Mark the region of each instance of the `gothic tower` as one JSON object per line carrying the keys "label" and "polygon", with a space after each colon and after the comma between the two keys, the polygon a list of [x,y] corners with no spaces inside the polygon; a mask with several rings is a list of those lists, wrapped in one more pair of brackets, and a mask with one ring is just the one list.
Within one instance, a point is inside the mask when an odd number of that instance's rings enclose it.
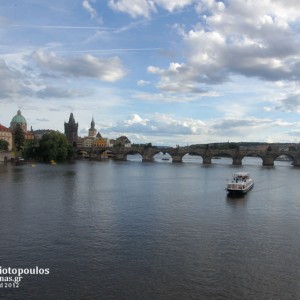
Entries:
{"label": "gothic tower", "polygon": [[76,123],[72,112],[70,115],[69,121],[67,124],[65,121],[64,126],[65,130],[65,134],[67,138],[69,143],[75,147],[77,142],[78,136],[78,122]]}
{"label": "gothic tower", "polygon": [[94,118],[92,118],[91,124],[91,128],[89,130],[89,135],[87,136],[92,137],[94,137],[95,138],[97,133],[97,129],[96,131],[95,126]]}

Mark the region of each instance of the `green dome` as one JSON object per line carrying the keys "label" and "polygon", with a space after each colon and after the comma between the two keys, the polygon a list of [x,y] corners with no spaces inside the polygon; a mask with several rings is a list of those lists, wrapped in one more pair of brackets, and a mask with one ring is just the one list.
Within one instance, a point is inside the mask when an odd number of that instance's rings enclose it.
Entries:
{"label": "green dome", "polygon": [[17,115],[16,115],[12,118],[11,123],[26,124],[26,119],[21,115],[21,111],[19,110],[18,109]]}

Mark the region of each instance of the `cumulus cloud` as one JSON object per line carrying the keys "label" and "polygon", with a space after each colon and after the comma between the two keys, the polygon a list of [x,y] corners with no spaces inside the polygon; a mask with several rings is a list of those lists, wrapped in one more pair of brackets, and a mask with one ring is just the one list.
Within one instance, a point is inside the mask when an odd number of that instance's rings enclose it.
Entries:
{"label": "cumulus cloud", "polygon": [[155,0],[155,3],[159,6],[160,6],[169,11],[172,12],[177,9],[181,9],[187,6],[192,4],[195,1],[193,0],[171,0],[173,1],[167,0]]}
{"label": "cumulus cloud", "polygon": [[33,58],[40,66],[52,71],[61,73],[66,76],[77,77],[87,77],[99,79],[99,80],[109,82],[114,82],[120,79],[125,76],[125,71],[122,64],[120,59],[118,57],[106,58],[98,58],[94,56],[90,55],[85,55],[81,57],[69,58],[59,57],[53,53],[46,53],[42,51],[36,51],[32,56]]}
{"label": "cumulus cloud", "polygon": [[[271,136],[277,140],[288,140],[288,136],[297,136],[297,133],[300,132],[300,122],[287,122],[281,119],[272,120],[272,119],[252,117],[234,118],[228,118],[204,120],[188,118],[184,118],[172,115],[157,113],[144,117],[138,114],[131,115],[127,120],[121,121],[114,125],[109,126],[104,130],[106,134],[113,136],[120,135],[124,135],[135,138],[135,142],[149,142],[161,144],[169,144],[175,141],[181,145],[195,143],[204,143],[224,141],[228,140],[237,142],[244,141],[257,141],[266,142],[267,137]],[[258,136],[256,132],[264,132],[264,136]],[[287,128],[294,129],[289,132],[283,132]]]}
{"label": "cumulus cloud", "polygon": [[221,120],[211,120],[209,124],[210,129],[212,134],[216,136],[240,137],[240,139],[257,140],[257,132],[272,132],[277,130],[281,128],[292,127],[299,127],[299,123],[291,122],[287,122],[283,120],[279,119],[274,120],[254,117],[244,117],[239,119],[237,118],[232,119],[228,118],[225,118]]}
{"label": "cumulus cloud", "polygon": [[300,113],[300,93],[298,92],[284,96],[286,97],[283,98],[278,100],[278,105],[274,108],[277,110],[288,112],[295,112]]}
{"label": "cumulus cloud", "polygon": [[129,14],[133,17],[143,16],[144,17],[149,18],[151,13],[151,12],[156,11],[155,4],[154,6],[154,1],[146,0],[110,0],[109,2],[109,6],[113,9],[117,11],[124,12]]}
{"label": "cumulus cloud", "polygon": [[150,84],[150,81],[140,80],[137,82],[138,87],[139,86],[145,86]]}
{"label": "cumulus cloud", "polygon": [[109,0],[109,6],[113,9],[120,12],[127,13],[135,18],[139,16],[149,18],[151,14],[157,12],[157,8],[159,7],[171,12],[175,10],[181,9],[187,6],[192,4],[196,0],[171,0],[173,1],[167,0]]}
{"label": "cumulus cloud", "polygon": [[186,119],[180,120],[170,116],[163,114],[155,114],[148,118],[143,118],[136,114],[133,114],[129,119],[118,123],[117,125],[110,128],[110,131],[124,133],[130,133],[154,135],[185,135],[183,134],[191,135],[200,134],[205,126],[204,122],[198,120]]}
{"label": "cumulus cloud", "polygon": [[3,99],[9,98],[12,99],[17,98],[21,96],[23,97],[32,95],[32,91],[30,87],[28,86],[28,82],[27,85],[21,72],[7,65],[7,63],[2,59],[0,59],[0,98]]}
{"label": "cumulus cloud", "polygon": [[134,124],[140,124],[144,126],[147,124],[148,120],[146,119],[142,119],[139,115],[135,114],[133,114],[129,120],[123,122],[126,126],[130,126]]}
{"label": "cumulus cloud", "polygon": [[162,68],[158,66],[148,66],[148,72],[158,75],[160,79],[158,87],[162,89],[185,92],[189,90],[202,91],[201,86],[217,84],[221,84],[232,80],[232,75],[241,75],[247,77],[254,77],[268,81],[293,80],[300,80],[300,55],[298,50],[300,46],[299,33],[294,27],[300,19],[299,4],[294,1],[289,1],[290,8],[287,3],[280,1],[254,0],[250,1],[232,0],[225,3],[213,0],[202,0],[196,7],[201,22],[188,31],[179,26],[176,27],[186,47],[185,62],[171,62],[167,68]]}

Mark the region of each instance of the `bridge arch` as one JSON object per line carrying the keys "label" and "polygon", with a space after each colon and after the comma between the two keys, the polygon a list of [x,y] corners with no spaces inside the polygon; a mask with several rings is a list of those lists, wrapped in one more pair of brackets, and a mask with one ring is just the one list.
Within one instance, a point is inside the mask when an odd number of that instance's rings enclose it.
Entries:
{"label": "bridge arch", "polygon": [[243,165],[247,164],[262,165],[263,163],[263,156],[256,152],[248,152],[250,153],[245,153],[245,154],[241,156],[241,161]]}
{"label": "bridge arch", "polygon": [[182,157],[182,162],[187,163],[197,163],[202,164],[203,162],[203,153],[202,153],[195,151],[188,151],[190,152],[186,152]]}
{"label": "bridge arch", "polygon": [[141,161],[143,160],[143,152],[139,150],[133,149],[135,150],[131,149],[123,152],[124,158],[124,160]]}
{"label": "bridge arch", "polygon": [[232,153],[225,151],[214,151],[212,154],[211,159],[212,163],[219,164],[234,164],[234,155],[232,155]]}
{"label": "bridge arch", "polygon": [[172,162],[172,157],[170,153],[163,151],[157,151],[155,152],[154,152],[152,156],[152,160],[158,162]]}
{"label": "bridge arch", "polygon": [[295,165],[296,161],[296,158],[292,155],[288,153],[281,153],[281,154],[274,156],[274,165],[286,165],[290,164],[291,165]]}

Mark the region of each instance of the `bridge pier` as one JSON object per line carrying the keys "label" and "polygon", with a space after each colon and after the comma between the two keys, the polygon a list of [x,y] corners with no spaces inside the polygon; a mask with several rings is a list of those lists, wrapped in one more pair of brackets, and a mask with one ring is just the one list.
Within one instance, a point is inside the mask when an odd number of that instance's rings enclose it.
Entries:
{"label": "bridge pier", "polygon": [[299,167],[300,167],[300,158],[296,157],[294,160],[294,166]]}
{"label": "bridge pier", "polygon": [[143,156],[142,161],[145,162],[153,162],[154,161],[153,157]]}
{"label": "bridge pier", "polygon": [[203,164],[211,164],[211,156],[203,156]]}
{"label": "bridge pier", "polygon": [[274,166],[274,158],[272,157],[265,157],[261,158],[263,159],[263,166]]}
{"label": "bridge pier", "polygon": [[242,159],[239,157],[234,157],[233,160],[233,165],[237,165],[236,166],[242,165]]}
{"label": "bridge pier", "polygon": [[142,161],[145,162],[150,162],[154,161],[153,154],[153,152],[149,149],[144,149],[143,153],[142,154]]}
{"label": "bridge pier", "polygon": [[126,160],[126,155],[125,155],[122,153],[116,153],[115,158],[113,158],[117,161],[126,161],[127,159]]}
{"label": "bridge pier", "polygon": [[172,158],[172,162],[175,163],[182,163],[182,156],[180,155],[173,155]]}

